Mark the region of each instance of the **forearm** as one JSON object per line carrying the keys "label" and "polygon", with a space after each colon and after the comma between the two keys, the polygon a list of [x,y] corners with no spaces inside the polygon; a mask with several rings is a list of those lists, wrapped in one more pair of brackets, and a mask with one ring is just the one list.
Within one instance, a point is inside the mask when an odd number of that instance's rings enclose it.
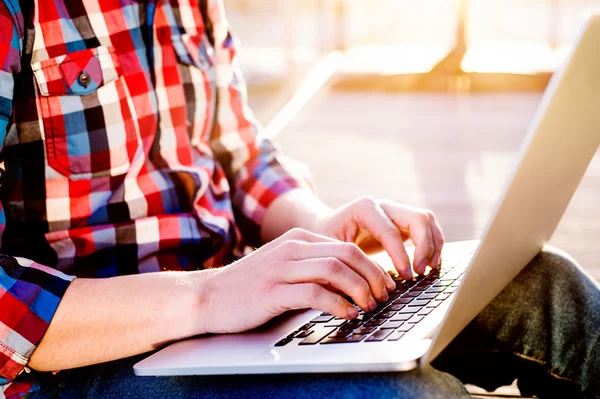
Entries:
{"label": "forearm", "polygon": [[315,232],[316,227],[315,222],[319,217],[331,211],[331,209],[317,198],[311,191],[302,189],[296,189],[290,191],[274,200],[267,210],[263,218],[261,229],[261,238],[262,242],[269,242],[294,228],[301,228],[310,231]]}
{"label": "forearm", "polygon": [[204,300],[203,283],[209,272],[171,272],[153,273],[102,279],[75,279],[68,288],[46,333],[30,359],[29,366],[38,371],[53,371],[100,363],[135,355],[155,349],[171,341],[203,333],[202,320]]}

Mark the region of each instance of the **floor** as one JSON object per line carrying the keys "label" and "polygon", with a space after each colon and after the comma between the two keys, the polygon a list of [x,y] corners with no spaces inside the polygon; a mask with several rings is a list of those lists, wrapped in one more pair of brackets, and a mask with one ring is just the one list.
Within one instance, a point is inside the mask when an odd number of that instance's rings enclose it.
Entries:
{"label": "floor", "polygon": [[[438,217],[448,241],[479,238],[514,162],[520,145],[540,98],[540,94],[389,94],[373,92],[324,92],[312,100],[276,138],[286,154],[305,162],[311,169],[321,197],[328,204],[337,206],[363,194],[389,198],[412,205],[432,209]],[[597,246],[600,240],[600,152],[598,152],[551,241],[574,256],[593,277],[600,280],[600,258],[597,254]],[[260,105],[261,99],[255,98],[256,105]]]}

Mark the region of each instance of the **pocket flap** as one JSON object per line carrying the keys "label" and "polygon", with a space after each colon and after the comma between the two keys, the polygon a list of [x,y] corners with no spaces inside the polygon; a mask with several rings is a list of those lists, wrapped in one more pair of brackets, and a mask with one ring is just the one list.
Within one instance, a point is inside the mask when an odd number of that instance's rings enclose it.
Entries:
{"label": "pocket flap", "polygon": [[85,95],[93,93],[100,87],[117,79],[120,74],[120,67],[113,47],[102,46],[97,48],[82,50],[32,64],[32,69],[37,81],[40,93],[45,96],[56,95]]}

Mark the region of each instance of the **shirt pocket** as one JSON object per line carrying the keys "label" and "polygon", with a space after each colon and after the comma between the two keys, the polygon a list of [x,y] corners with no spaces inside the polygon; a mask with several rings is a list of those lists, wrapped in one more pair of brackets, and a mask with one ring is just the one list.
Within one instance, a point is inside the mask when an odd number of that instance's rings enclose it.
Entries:
{"label": "shirt pocket", "polygon": [[113,48],[104,46],[83,50],[31,64],[37,82],[40,113],[44,130],[47,161],[49,166],[61,174],[73,179],[87,179],[95,177],[120,175],[126,173],[140,145],[137,132],[137,125],[133,104],[122,74],[118,59]]}
{"label": "shirt pocket", "polygon": [[216,89],[214,64],[214,50],[205,33],[192,35],[186,33],[173,35],[171,39],[180,67],[185,70],[181,74],[186,106],[186,115],[188,123],[188,131],[191,144],[202,151],[207,151],[207,145],[208,135],[213,126],[216,106]]}

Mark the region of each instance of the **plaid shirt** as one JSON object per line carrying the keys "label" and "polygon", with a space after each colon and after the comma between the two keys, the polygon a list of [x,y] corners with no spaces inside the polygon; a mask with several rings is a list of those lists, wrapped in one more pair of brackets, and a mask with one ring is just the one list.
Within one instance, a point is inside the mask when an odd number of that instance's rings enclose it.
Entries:
{"label": "plaid shirt", "polygon": [[228,30],[221,1],[185,0],[1,0],[0,5],[0,136],[5,175],[1,190],[0,231],[2,235],[0,262],[0,381],[8,398],[36,389],[35,381],[25,372],[28,359],[43,336],[70,281],[74,276],[99,278],[165,270],[191,270],[220,266],[240,254],[245,244],[254,244],[265,209],[278,195],[305,184],[282,165],[271,142],[261,138],[245,99],[245,86],[236,61],[236,44]]}

